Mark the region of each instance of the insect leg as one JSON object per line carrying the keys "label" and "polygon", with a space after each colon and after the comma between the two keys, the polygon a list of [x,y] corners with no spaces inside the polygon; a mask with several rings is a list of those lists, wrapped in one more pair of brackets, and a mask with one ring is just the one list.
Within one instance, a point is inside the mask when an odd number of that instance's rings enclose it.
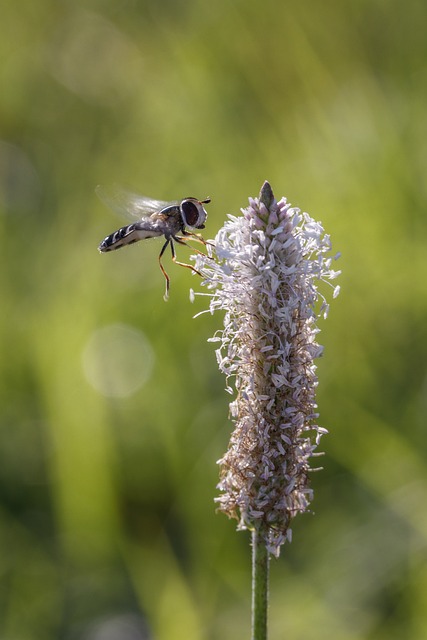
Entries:
{"label": "insect leg", "polygon": [[[191,269],[192,271],[202,277],[204,276],[196,269],[196,268],[189,264],[181,262],[176,259],[176,256],[174,246],[172,241],[171,239],[172,260],[173,260],[175,264]],[[178,236],[173,236],[173,239],[180,244],[185,245],[183,246],[188,246],[186,242],[180,237]]]}
{"label": "insect leg", "polygon": [[207,244],[203,237],[202,238],[201,234],[198,234],[184,230],[183,233],[184,236],[188,237],[197,241],[205,245]]}
{"label": "insect leg", "polygon": [[199,242],[205,246],[209,246],[213,247],[215,246],[212,242],[205,241],[201,234],[198,234],[185,230],[182,232],[184,237],[185,236],[189,238],[187,239],[192,239],[198,242]]}
{"label": "insect leg", "polygon": [[[215,247],[215,245],[211,243],[204,240],[201,235],[188,232],[184,230],[182,233],[189,240],[195,240],[201,243],[207,247]],[[181,236],[174,236],[174,239],[181,244],[183,244],[188,247],[193,251],[200,255],[206,256],[211,258],[211,256],[202,252],[195,248],[188,245],[186,240]]]}
{"label": "insect leg", "polygon": [[167,301],[169,296],[170,280],[170,279],[162,264],[161,259],[166,249],[169,244],[171,245],[172,255],[173,257],[174,255],[173,241],[170,239],[171,238],[167,239],[162,248],[158,258],[160,268],[165,278],[166,282],[166,287],[164,296],[164,300]]}

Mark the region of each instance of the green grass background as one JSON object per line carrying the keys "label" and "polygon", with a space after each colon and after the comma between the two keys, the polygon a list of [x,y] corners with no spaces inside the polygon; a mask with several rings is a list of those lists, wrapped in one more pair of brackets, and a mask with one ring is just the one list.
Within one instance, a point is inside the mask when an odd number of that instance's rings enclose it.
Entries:
{"label": "green grass background", "polygon": [[[228,213],[236,213],[268,178],[275,191],[323,222],[341,256],[342,291],[321,331],[326,356],[318,362],[320,420],[331,432],[322,442],[324,471],[313,476],[315,514],[294,520],[294,540],[271,566],[270,640],[418,640],[427,637],[427,509],[426,416],[427,402],[426,190],[427,158],[427,4],[421,0],[280,1],[126,0],[2,2],[0,32],[0,295],[1,299],[0,470],[0,637],[9,640],[139,640],[224,640],[250,637],[250,555],[248,534],[235,532],[235,524],[213,511],[218,460],[227,446],[230,429],[225,382],[215,367],[214,345],[205,342],[221,324],[220,316],[191,319],[204,303],[189,304],[188,291],[199,283],[188,271],[165,262],[173,281],[169,303],[162,302],[164,284],[157,263],[159,243],[154,240],[113,254],[98,255],[98,242],[122,224],[94,195],[95,184],[125,183],[159,199],[212,196],[206,235],[212,238]],[[145,384],[134,394],[120,398],[101,395],[85,376],[84,357],[98,329],[118,324],[136,331],[150,346],[154,365]],[[128,366],[145,369],[144,357],[134,359],[131,344]]]}

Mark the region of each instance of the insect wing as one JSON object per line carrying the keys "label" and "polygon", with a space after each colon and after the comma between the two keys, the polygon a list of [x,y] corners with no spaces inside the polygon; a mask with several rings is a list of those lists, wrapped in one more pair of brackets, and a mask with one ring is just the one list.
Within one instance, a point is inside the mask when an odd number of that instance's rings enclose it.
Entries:
{"label": "insect wing", "polygon": [[171,205],[180,204],[176,201],[163,201],[147,197],[124,189],[118,185],[114,185],[107,187],[98,184],[95,190],[99,198],[111,209],[120,215],[133,220],[149,216]]}

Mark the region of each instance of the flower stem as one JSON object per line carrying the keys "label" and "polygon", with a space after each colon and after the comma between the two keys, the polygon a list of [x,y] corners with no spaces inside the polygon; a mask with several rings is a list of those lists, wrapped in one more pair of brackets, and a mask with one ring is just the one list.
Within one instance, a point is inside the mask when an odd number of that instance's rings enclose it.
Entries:
{"label": "flower stem", "polygon": [[253,529],[252,534],[252,640],[267,640],[267,620],[268,598],[269,570],[269,553],[266,547],[265,540],[259,531]]}

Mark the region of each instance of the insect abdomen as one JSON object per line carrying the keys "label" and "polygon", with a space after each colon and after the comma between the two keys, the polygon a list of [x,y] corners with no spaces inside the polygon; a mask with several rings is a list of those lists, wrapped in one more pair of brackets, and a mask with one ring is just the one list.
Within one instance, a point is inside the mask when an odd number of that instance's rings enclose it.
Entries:
{"label": "insect abdomen", "polygon": [[119,229],[107,237],[99,244],[99,252],[106,252],[118,249],[126,245],[131,244],[140,240],[159,235],[158,230],[152,230],[144,229],[140,223],[134,223]]}

